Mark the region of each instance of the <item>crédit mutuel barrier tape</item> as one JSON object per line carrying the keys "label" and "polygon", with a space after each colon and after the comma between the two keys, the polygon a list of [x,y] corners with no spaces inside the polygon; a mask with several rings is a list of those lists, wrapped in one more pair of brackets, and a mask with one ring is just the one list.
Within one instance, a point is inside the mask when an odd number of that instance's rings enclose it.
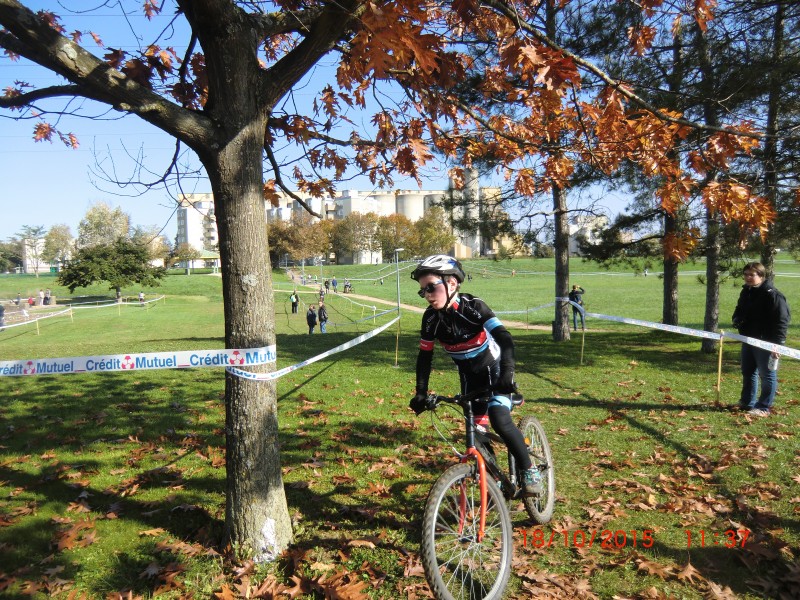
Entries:
{"label": "cr\u00e9dit mutuel barrier tape", "polygon": [[222,367],[232,365],[257,365],[276,362],[276,345],[258,348],[179,351],[174,352],[138,353],[58,358],[47,358],[12,361],[0,361],[0,376],[25,376],[76,373],[126,371],[158,369],[213,367]]}
{"label": "cr\u00e9dit mutuel barrier tape", "polygon": [[[226,367],[229,372],[237,376],[257,380],[272,380],[331,355],[353,347],[379,334],[399,320],[399,316],[386,324],[323,353],[291,366],[269,374],[257,374],[244,371],[234,367],[263,365],[276,362],[277,354],[275,345],[259,348],[179,351],[175,352],[137,353],[59,358],[48,358],[12,361],[0,361],[0,377],[65,374],[70,373],[105,372],[162,369],[214,367]],[[376,316],[398,311],[394,308]]]}

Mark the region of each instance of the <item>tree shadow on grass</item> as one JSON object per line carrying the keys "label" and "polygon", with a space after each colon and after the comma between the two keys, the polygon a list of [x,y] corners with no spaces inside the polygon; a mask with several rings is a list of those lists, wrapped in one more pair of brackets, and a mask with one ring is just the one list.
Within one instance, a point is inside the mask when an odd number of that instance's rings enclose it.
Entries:
{"label": "tree shadow on grass", "polygon": [[[627,411],[667,411],[685,413],[719,412],[719,407],[681,403],[670,405],[601,399],[584,393],[582,399],[549,398],[541,399],[542,405],[575,408],[593,407],[609,411],[609,416],[616,426],[622,423],[682,457],[681,463],[697,465],[704,475],[703,479],[715,495],[725,498],[734,510],[719,512],[714,519],[714,526],[685,526],[695,535],[691,546],[687,538],[687,548],[676,548],[659,543],[655,534],[655,542],[649,552],[668,557],[679,565],[685,564],[688,558],[703,577],[721,586],[728,586],[736,592],[743,594],[752,590],[754,585],[760,587],[761,598],[783,598],[796,591],[796,566],[790,557],[800,554],[800,547],[788,545],[778,535],[788,533],[791,538],[800,534],[800,520],[778,516],[758,506],[759,498],[752,493],[748,498],[739,490],[730,488],[724,479],[718,475],[717,462],[699,454],[685,444],[678,441],[666,430],[655,427]],[[749,545],[742,551],[740,538],[738,549],[725,547],[726,537],[723,532],[730,529],[736,530],[742,527],[750,529]],[[739,559],[747,569],[730,570],[731,558]],[[705,547],[700,547],[700,529],[705,532]],[[676,492],[683,487],[676,482]],[[554,461],[558,469],[558,455]],[[738,528],[730,523],[741,523]]]}
{"label": "tree shadow on grass", "polygon": [[[10,549],[2,567],[7,574],[35,565],[34,571],[59,565],[65,569],[60,578],[72,578],[79,565],[66,553],[54,549],[59,532],[86,518],[95,522],[88,531],[102,530],[107,518],[129,523],[141,530],[165,530],[161,534],[127,541],[132,563],[115,562],[104,582],[113,589],[153,590],[153,580],[138,577],[151,561],[163,558],[165,551],[155,551],[156,540],[175,539],[217,548],[222,536],[224,520],[206,509],[224,495],[224,473],[218,477],[203,476],[201,472],[214,466],[198,464],[195,451],[205,452],[207,447],[221,447],[224,441],[215,424],[199,417],[209,396],[219,403],[217,382],[184,372],[111,373],[29,379],[11,396],[2,413],[0,442],[7,460],[0,462],[0,478],[4,486],[14,491],[8,505],[16,512],[11,525],[0,530],[0,540]],[[71,521],[62,523],[37,517],[38,513]],[[104,534],[100,533],[95,543],[103,545]],[[195,461],[189,470],[182,462]]]}

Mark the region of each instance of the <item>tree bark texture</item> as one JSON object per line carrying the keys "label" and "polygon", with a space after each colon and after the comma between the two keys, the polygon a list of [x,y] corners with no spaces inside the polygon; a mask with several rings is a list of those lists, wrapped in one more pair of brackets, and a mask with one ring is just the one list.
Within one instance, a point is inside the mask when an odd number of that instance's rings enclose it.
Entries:
{"label": "tree bark texture", "polygon": [[[262,124],[256,123],[242,131],[218,156],[216,169],[208,168],[214,195],[222,268],[226,346],[243,348],[267,346],[275,344],[272,287],[262,189],[261,154]],[[275,383],[260,383],[226,374],[226,533],[230,543],[258,561],[272,560],[291,542],[292,534],[281,474]]]}
{"label": "tree bark texture", "polygon": [[[663,261],[663,297],[662,320],[663,324],[678,325],[678,261],[673,257],[668,254],[665,249]],[[664,214],[664,232],[665,236],[677,231],[677,217],[669,214]]]}
{"label": "tree bark texture", "polygon": [[[569,233],[567,216],[566,195],[562,189],[554,184],[552,191],[554,214],[555,237],[554,241],[555,251],[555,292],[556,298],[566,298],[569,293]],[[555,315],[553,326],[553,341],[570,341],[570,333],[569,320],[570,306],[568,302],[556,300]]]}
{"label": "tree bark texture", "polygon": [[[704,321],[704,331],[716,332],[719,324],[719,299],[721,242],[720,237],[720,218],[716,210],[707,207],[705,213],[706,231],[705,235],[706,277],[706,291]],[[703,106],[704,119],[706,124],[715,127],[719,125],[716,105],[712,100],[715,96],[716,79],[711,59],[707,36],[705,31],[696,25],[699,53],[700,67],[702,78],[701,84],[704,99]],[[701,342],[701,352],[712,353],[716,351],[719,343],[717,340],[703,338]],[[710,173],[708,178],[709,182],[715,174]]]}
{"label": "tree bark texture", "polygon": [[[268,346],[275,343],[271,270],[263,194],[262,158],[267,117],[272,105],[258,66],[256,35],[241,12],[230,10],[216,0],[200,0],[187,6],[187,17],[192,21],[207,58],[210,96],[215,100],[204,108],[215,124],[214,143],[195,148],[207,171],[213,192],[222,271],[226,348],[246,348]],[[275,559],[292,540],[291,524],[282,481],[275,382],[257,382],[226,374],[226,537],[239,553],[261,562]],[[266,365],[255,370],[272,371],[275,365]]]}
{"label": "tree bark texture", "polygon": [[[780,73],[772,72],[769,78],[769,90],[766,131],[767,135],[764,145],[763,162],[764,169],[763,186],[763,194],[777,210],[778,189],[777,164],[777,134],[780,115],[781,79]],[[782,65],[784,50],[785,7],[780,1],[776,6],[773,29],[773,65]],[[765,266],[768,278],[772,278],[774,271],[774,260],[776,249],[772,236],[768,234],[761,249],[761,262]]]}

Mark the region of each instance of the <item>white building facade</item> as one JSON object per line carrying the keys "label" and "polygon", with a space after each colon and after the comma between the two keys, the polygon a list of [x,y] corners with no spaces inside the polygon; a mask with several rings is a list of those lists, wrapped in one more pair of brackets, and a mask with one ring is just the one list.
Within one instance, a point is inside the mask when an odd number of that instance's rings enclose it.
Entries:
{"label": "white building facade", "polygon": [[[445,190],[416,190],[366,191],[350,189],[340,191],[335,197],[327,199],[303,197],[303,202],[324,219],[341,220],[354,213],[364,214],[373,213],[382,218],[395,214],[403,215],[412,222],[416,222],[433,206],[440,202],[449,191]],[[213,197],[210,193],[185,195],[179,200],[177,244],[186,243],[198,249],[214,250],[218,239],[214,216]],[[265,219],[267,223],[277,220],[287,221],[309,214],[301,203],[280,191],[277,206],[265,202]],[[481,216],[481,198],[489,194],[499,194],[498,188],[480,188],[477,174],[471,174],[461,194],[469,195],[470,203],[463,216],[474,222]],[[472,258],[493,250],[485,248],[479,233],[460,233],[456,231],[457,239],[454,251],[457,258]],[[379,251],[363,251],[352,258],[358,264],[382,262],[383,257]]]}

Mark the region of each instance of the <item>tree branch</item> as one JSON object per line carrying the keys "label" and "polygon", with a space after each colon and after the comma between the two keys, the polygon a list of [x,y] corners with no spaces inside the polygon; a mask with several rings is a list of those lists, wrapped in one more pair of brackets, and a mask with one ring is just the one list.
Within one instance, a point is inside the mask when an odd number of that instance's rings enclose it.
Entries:
{"label": "tree branch", "polygon": [[307,203],[294,192],[289,189],[284,183],[281,176],[279,167],[269,144],[265,144],[264,146],[266,153],[274,174],[276,184],[289,196],[300,204],[307,212],[316,217],[322,219],[322,215],[315,212],[313,210]]}
{"label": "tree branch", "polygon": [[[108,104],[119,110],[135,114],[159,128],[195,147],[210,144],[213,129],[209,120],[197,113],[181,108],[127,77],[53,29],[28,9],[15,0],[0,0],[0,24],[10,32],[0,36],[0,46],[59,74],[74,84],[78,95]],[[44,48],[41,52],[35,48]]]}
{"label": "tree branch", "polygon": [[593,74],[622,95],[664,121],[705,131],[717,133],[721,133],[762,140],[766,138],[764,134],[742,131],[727,127],[712,126],[697,122],[675,117],[669,115],[634,92],[622,82],[617,80],[593,63],[580,57],[566,49],[525,21],[521,19],[516,11],[502,0],[484,0],[483,4],[488,6],[514,23],[521,29],[543,44],[563,54],[585,70]]}

